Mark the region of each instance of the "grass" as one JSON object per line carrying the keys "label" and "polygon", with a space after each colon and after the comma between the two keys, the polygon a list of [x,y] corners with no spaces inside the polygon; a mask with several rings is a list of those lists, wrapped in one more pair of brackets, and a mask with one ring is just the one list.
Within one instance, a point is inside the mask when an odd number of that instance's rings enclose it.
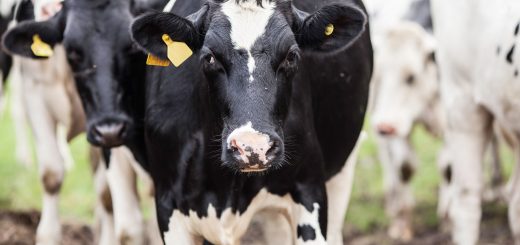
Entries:
{"label": "grass", "polygon": [[[9,111],[6,111],[0,119],[0,209],[20,210],[41,209],[42,188],[38,176],[38,169],[35,164],[27,168],[16,162],[15,155],[15,137]],[[368,232],[388,225],[388,220],[384,212],[382,177],[382,171],[377,158],[377,149],[373,136],[370,132],[369,137],[361,149],[354,186],[353,194],[346,219],[349,226],[361,232]],[[72,154],[76,164],[66,175],[61,194],[60,205],[60,211],[65,220],[72,220],[86,222],[92,222],[94,209],[95,197],[91,170],[88,160],[88,147],[83,135],[74,140],[71,145]],[[422,207],[420,212],[416,212],[417,219],[427,226],[435,226],[437,222],[435,207],[437,200],[437,184],[439,180],[439,175],[435,164],[440,142],[432,137],[421,127],[414,131],[412,141],[417,151],[420,161],[420,165],[411,183],[417,205]],[[512,172],[512,153],[502,148],[502,159],[506,173]],[[147,208],[147,217],[151,209]]]}

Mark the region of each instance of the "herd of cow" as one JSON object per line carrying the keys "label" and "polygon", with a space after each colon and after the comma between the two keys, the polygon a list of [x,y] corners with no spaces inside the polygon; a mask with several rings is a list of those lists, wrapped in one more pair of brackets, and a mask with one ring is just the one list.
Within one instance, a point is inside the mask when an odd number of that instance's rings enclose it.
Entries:
{"label": "herd of cow", "polygon": [[[36,151],[44,193],[41,219],[37,231],[36,244],[60,244],[61,234],[58,207],[59,193],[66,169],[71,160],[66,143],[84,131],[92,148],[91,155],[98,201],[96,216],[100,224],[97,244],[145,244],[147,240],[136,187],[137,175],[147,180],[155,202],[157,233],[165,244],[238,244],[252,222],[260,219],[259,229],[270,231],[275,227],[288,226],[283,236],[266,235],[266,244],[343,244],[343,224],[351,190],[358,145],[366,113],[370,112],[385,173],[386,209],[392,220],[389,232],[391,237],[407,241],[413,236],[412,214],[413,200],[409,184],[418,162],[409,140],[413,127],[420,123],[444,143],[437,162],[443,177],[439,195],[438,214],[452,222],[453,241],[457,244],[477,244],[484,182],[482,162],[488,147],[493,155],[497,155],[497,138],[505,138],[519,159],[520,107],[520,53],[514,49],[520,42],[520,2],[516,0],[394,0],[231,0],[0,0],[0,31],[4,52],[0,52],[0,85],[9,77],[17,139],[25,139],[23,123],[27,119],[34,135]],[[509,219],[513,237],[520,244],[520,171],[518,167],[504,192],[509,204]],[[29,161],[26,141],[17,144],[19,160]]]}

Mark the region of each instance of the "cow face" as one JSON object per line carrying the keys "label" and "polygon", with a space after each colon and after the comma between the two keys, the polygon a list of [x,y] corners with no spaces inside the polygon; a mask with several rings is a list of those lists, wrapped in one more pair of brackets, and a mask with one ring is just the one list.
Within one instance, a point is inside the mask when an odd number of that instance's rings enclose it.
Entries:
{"label": "cow face", "polygon": [[373,125],[378,133],[384,136],[396,136],[405,137],[409,135],[413,126],[435,101],[438,94],[438,81],[436,65],[434,61],[434,39],[418,25],[413,23],[400,23],[388,29],[376,50],[376,67],[374,101]]}
{"label": "cow face", "polygon": [[170,13],[158,13],[146,15],[136,20],[132,26],[133,39],[147,52],[167,60],[166,47],[161,38],[162,34],[168,34],[172,39],[186,43],[196,53],[201,65],[201,71],[205,76],[219,110],[223,125],[222,138],[222,160],[224,164],[244,172],[261,172],[272,166],[280,166],[284,159],[284,142],[283,127],[288,114],[291,97],[293,79],[298,69],[299,62],[303,52],[320,52],[329,53],[344,49],[357,39],[365,28],[366,17],[360,9],[347,5],[330,5],[311,15],[295,9],[290,1],[231,0],[222,2],[209,3],[186,19]]}
{"label": "cow face", "polygon": [[66,50],[67,59],[73,71],[78,91],[88,119],[87,128],[87,139],[94,145],[105,147],[120,146],[131,131],[132,123],[129,118],[127,108],[123,108],[123,100],[132,100],[121,93],[126,86],[130,86],[130,80],[140,76],[138,67],[144,64],[144,55],[133,45],[128,30],[132,17],[130,12],[129,1],[113,0],[75,0],[65,2],[62,10],[47,21],[37,22],[32,21],[24,22],[14,28],[5,35],[3,42],[6,49],[15,54],[31,58],[43,58],[35,55],[31,49],[36,34],[41,40],[52,47],[59,43],[63,44]]}

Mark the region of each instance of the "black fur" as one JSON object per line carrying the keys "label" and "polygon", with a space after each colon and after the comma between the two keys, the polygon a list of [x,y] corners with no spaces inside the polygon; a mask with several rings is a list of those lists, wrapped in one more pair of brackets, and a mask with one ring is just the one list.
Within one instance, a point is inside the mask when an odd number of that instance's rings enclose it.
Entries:
{"label": "black fur", "polygon": [[[309,212],[313,211],[315,202],[320,205],[318,222],[324,237],[327,230],[327,195],[324,183],[342,169],[357,140],[363,124],[372,69],[372,52],[365,11],[360,0],[347,0],[324,7],[325,3],[303,1],[279,3],[276,11],[267,27],[266,35],[255,43],[252,49],[256,61],[255,82],[247,83],[247,51],[234,49],[229,35],[230,24],[219,11],[219,2],[189,1],[176,1],[172,14],[157,13],[143,16],[134,22],[132,35],[142,49],[164,58],[164,46],[159,36],[166,32],[175,39],[189,43],[195,54],[179,67],[150,67],[147,77],[145,127],[147,153],[156,190],[156,200],[159,223],[162,234],[168,230],[169,216],[176,210],[186,215],[193,210],[200,217],[206,217],[209,204],[215,207],[218,217],[228,208],[242,214],[263,187],[275,195],[290,195],[295,202],[304,206]],[[244,124],[249,119],[256,129],[282,141],[279,155],[265,173],[255,175],[239,173],[240,165],[226,148],[225,140],[232,130]],[[325,36],[325,26],[330,23],[335,24],[335,33],[329,37]],[[167,21],[158,26],[157,17]],[[190,16],[198,10],[202,12]]]}

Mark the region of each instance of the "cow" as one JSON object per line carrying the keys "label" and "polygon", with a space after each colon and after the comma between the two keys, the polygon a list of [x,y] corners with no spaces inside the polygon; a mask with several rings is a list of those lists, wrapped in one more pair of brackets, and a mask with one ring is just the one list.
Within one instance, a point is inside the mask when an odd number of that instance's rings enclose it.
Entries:
{"label": "cow", "polygon": [[[517,138],[520,132],[518,121],[520,117],[520,108],[518,104],[520,53],[517,48],[520,38],[520,2],[513,0],[487,1],[481,0],[464,0],[455,2],[446,0],[432,0],[432,12],[435,37],[437,41],[437,59],[440,70],[441,87],[441,101],[447,117],[445,136],[446,147],[452,161],[452,197],[449,208],[449,216],[453,224],[452,236],[455,244],[476,244],[479,236],[479,226],[481,215],[481,193],[483,186],[482,164],[484,149],[491,138],[493,121],[497,122]],[[509,217],[510,225],[516,244],[520,244],[520,190],[517,167],[510,191],[507,195],[509,199]],[[518,144],[514,151],[518,157]]]}
{"label": "cow", "polygon": [[[390,218],[389,237],[405,241],[411,240],[413,236],[412,213],[413,215],[414,199],[409,184],[418,165],[418,159],[411,144],[411,134],[415,125],[424,125],[428,132],[438,138],[442,137],[442,131],[444,122],[440,104],[437,67],[435,63],[435,41],[431,33],[432,27],[429,9],[429,0],[401,1],[391,6],[382,2],[372,6],[371,15],[377,20],[373,35],[377,37],[375,58],[376,68],[371,90],[371,121],[378,148],[379,159],[383,168],[386,212]],[[447,162],[439,160],[446,158],[442,156],[437,160],[442,169],[447,168]],[[443,182],[441,190],[446,188]]]}
{"label": "cow", "polygon": [[[367,16],[361,1],[277,1],[255,0],[203,1],[177,0],[170,13],[150,13],[136,19],[132,25],[132,38],[160,66],[151,66],[147,75],[144,126],[149,169],[154,182],[159,225],[165,244],[201,244],[204,239],[215,244],[238,244],[254,214],[264,209],[281,209],[291,225],[291,237],[294,244],[342,244],[342,225],[348,198],[343,183],[347,158],[354,148],[363,124],[372,69],[372,52]],[[334,185],[326,185],[333,179],[340,180]]]}
{"label": "cow", "polygon": [[[49,15],[46,21],[26,21],[9,30],[3,38],[4,47],[12,53],[23,56],[22,74],[28,74],[24,79],[24,93],[32,96],[24,96],[37,142],[37,152],[46,193],[42,213],[42,220],[39,225],[37,235],[37,244],[57,244],[61,236],[57,207],[58,195],[64,174],[64,167],[61,146],[66,146],[66,141],[87,129],[87,138],[93,145],[102,147],[100,160],[107,164],[95,165],[96,175],[96,188],[100,205],[96,210],[101,216],[101,232],[99,239],[100,244],[129,243],[141,244],[145,242],[145,232],[135,184],[135,171],[142,172],[138,163],[144,163],[143,155],[130,153],[129,149],[143,142],[130,140],[140,136],[134,128],[131,118],[139,112],[139,94],[130,97],[131,90],[138,90],[144,74],[144,55],[134,48],[128,32],[132,15],[131,10],[142,11],[147,7],[147,2],[109,1],[79,1],[53,2],[41,5],[35,1],[35,9],[46,9],[40,13]],[[50,58],[35,55],[31,49],[36,34],[42,43],[49,45],[49,49],[54,47]],[[31,60],[25,58],[40,59],[39,61]]]}
{"label": "cow", "polygon": [[[3,88],[5,84],[5,82],[9,74],[10,68],[11,70],[12,61],[11,57],[4,52],[0,50],[0,109],[2,109],[3,105]],[[8,9],[13,6],[5,4],[7,5],[2,4],[2,6],[0,6],[1,11],[0,12],[0,36],[6,31],[9,23],[12,16],[11,17],[10,11],[6,11],[3,9]]]}

